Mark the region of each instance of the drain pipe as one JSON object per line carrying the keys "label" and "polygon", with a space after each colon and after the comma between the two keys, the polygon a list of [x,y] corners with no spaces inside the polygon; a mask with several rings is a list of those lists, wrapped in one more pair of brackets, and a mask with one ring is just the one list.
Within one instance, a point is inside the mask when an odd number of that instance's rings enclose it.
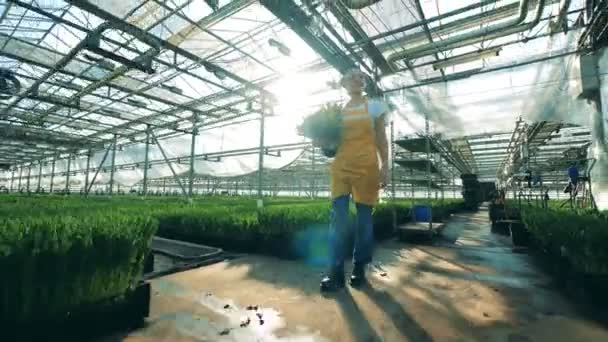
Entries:
{"label": "drain pipe", "polygon": [[382,0],[344,0],[344,5],[350,9],[357,10],[364,9],[362,8],[368,7],[381,1]]}
{"label": "drain pipe", "polygon": [[429,55],[435,52],[447,49],[453,49],[464,46],[474,44],[483,40],[489,40],[525,31],[530,29],[537,25],[541,18],[546,0],[539,0],[535,18],[529,23],[520,25],[525,19],[528,13],[528,8],[529,0],[522,0],[520,4],[520,9],[518,17],[510,21],[468,33],[463,34],[434,43],[392,54],[388,59],[390,63],[394,63],[399,60],[418,58]]}

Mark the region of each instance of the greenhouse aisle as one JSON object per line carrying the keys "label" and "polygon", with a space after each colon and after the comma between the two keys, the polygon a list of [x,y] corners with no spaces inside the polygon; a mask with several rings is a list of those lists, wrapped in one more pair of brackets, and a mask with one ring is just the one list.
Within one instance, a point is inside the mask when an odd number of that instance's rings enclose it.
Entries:
{"label": "greenhouse aisle", "polygon": [[510,341],[608,341],[608,329],[581,315],[565,297],[554,290],[550,279],[537,269],[526,254],[514,253],[508,239],[491,234],[486,210],[473,214],[456,215],[445,229],[442,240],[433,246],[408,245],[393,241],[381,244],[376,250],[376,261],[370,273],[371,285],[360,290],[351,289],[331,296],[323,296],[318,292],[320,270],[299,262],[285,261],[259,256],[250,256],[157,279],[152,282],[153,288],[150,319],[146,327],[129,335],[127,341],[149,340],[160,341]]}

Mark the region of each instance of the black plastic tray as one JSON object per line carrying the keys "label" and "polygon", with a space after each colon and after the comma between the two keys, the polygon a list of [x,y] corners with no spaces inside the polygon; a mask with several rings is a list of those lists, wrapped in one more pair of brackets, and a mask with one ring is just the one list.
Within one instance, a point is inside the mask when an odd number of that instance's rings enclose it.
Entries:
{"label": "black plastic tray", "polygon": [[181,241],[162,238],[158,237],[154,237],[153,239],[151,248],[154,253],[163,254],[182,261],[201,261],[217,257],[223,253],[222,249],[208,246],[202,245]]}

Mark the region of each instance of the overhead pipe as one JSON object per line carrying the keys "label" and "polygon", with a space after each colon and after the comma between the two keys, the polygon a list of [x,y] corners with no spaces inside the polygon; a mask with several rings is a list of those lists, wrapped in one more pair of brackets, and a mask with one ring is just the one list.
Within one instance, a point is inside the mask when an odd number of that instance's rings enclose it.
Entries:
{"label": "overhead pipe", "polygon": [[[133,90],[117,83],[110,83],[112,84],[107,84],[107,86],[132,95],[138,95],[154,101],[162,103],[172,107],[184,110],[193,111],[194,109],[158,96],[143,92],[150,88],[144,87],[137,90]],[[55,67],[42,63],[33,59],[28,56],[19,55],[5,51],[0,51],[0,55],[32,65],[51,70],[55,70]],[[71,76],[91,82],[98,82],[99,80],[90,76],[63,69],[64,70],[58,70],[59,73]],[[25,41],[13,37],[12,39],[29,46],[33,46],[44,49],[44,47],[40,47]],[[7,36],[1,33],[0,34],[0,38]]]}
{"label": "overhead pipe", "polygon": [[[91,32],[86,27],[79,25],[34,6],[18,0],[7,0],[9,1],[18,5],[18,6],[51,19],[55,22],[65,25],[86,33]],[[108,86],[130,94],[136,94],[141,96],[173,107],[177,107],[183,110],[188,110],[192,111],[196,109],[149,94],[145,92],[150,87],[144,87],[135,91],[113,83]],[[252,0],[236,0],[223,7],[212,15],[205,17],[197,23],[204,26],[214,24],[221,15],[228,15],[229,11],[237,11],[240,6],[247,6]],[[158,58],[154,58],[155,62],[161,65],[172,67],[181,72],[228,91],[235,92],[219,83],[203,78],[199,75],[178,67]],[[182,39],[187,36],[189,31],[182,30],[169,39],[172,44],[179,45],[180,41],[177,37]],[[132,52],[140,52],[129,46],[108,37],[103,37],[109,42],[118,45]],[[73,74],[64,70],[61,72],[96,83],[98,80],[81,75]],[[27,63],[32,64],[36,64],[28,59]],[[45,65],[37,65],[47,68],[49,67]],[[15,59],[18,56],[8,56]],[[222,9],[226,8],[227,13]],[[153,117],[161,116],[158,114]],[[32,45],[30,42],[26,44]]]}
{"label": "overhead pipe", "polygon": [[[533,36],[535,37],[526,38],[522,40],[518,38],[507,42],[492,46],[491,49],[497,49],[506,47],[511,45],[518,44],[522,42],[526,43],[527,42],[548,37],[554,34],[548,31],[548,33],[540,34]],[[438,62],[436,60],[432,60],[424,63],[409,65],[413,69],[435,64]],[[457,59],[480,51],[476,51],[453,56],[446,59],[444,61]],[[567,12],[568,15],[573,14],[579,13],[583,11],[583,9],[578,9]],[[557,15],[548,17],[542,19],[541,21],[550,20],[558,16]],[[410,69],[407,67],[403,67],[405,68],[398,69],[397,72],[405,71]]]}
{"label": "overhead pipe", "polygon": [[344,5],[350,9],[355,10],[359,10],[377,3],[381,1],[382,0],[343,0]]}
{"label": "overhead pipe", "polygon": [[530,0],[521,0],[519,10],[519,15],[515,18],[509,21],[471,32],[465,33],[454,37],[448,38],[437,43],[429,44],[399,52],[390,55],[388,59],[390,63],[394,63],[399,60],[406,59],[411,59],[423,57],[438,51],[456,48],[477,43],[483,40],[487,40],[525,31],[535,26],[540,20],[544,8],[545,0],[539,0],[537,11],[534,20],[527,24],[521,24],[525,19],[528,13],[528,7]]}
{"label": "overhead pipe", "polygon": [[[20,94],[0,111],[0,117],[6,115],[8,111],[14,107],[20,102],[27,97],[33,95],[42,84],[59,70],[63,69],[66,66],[77,56],[79,52],[86,48],[88,41],[87,37],[78,43],[69,53],[65,55],[51,68],[47,72],[34,82],[32,84],[28,89]],[[90,33],[94,34],[108,28],[108,23],[103,23]]]}
{"label": "overhead pipe", "polygon": [[[50,18],[57,22],[63,23],[67,25],[88,33],[87,37],[92,36],[96,36],[98,41],[100,34],[95,35],[86,29],[63,19],[64,18],[57,17],[38,8],[21,2],[16,0],[8,0],[16,3],[20,6]],[[87,88],[82,90],[76,95],[73,97],[78,98],[80,94],[86,94],[106,84],[113,79],[123,75],[129,69],[126,64],[116,70],[110,75],[100,80],[95,80]],[[152,46],[153,45],[158,43],[154,40],[147,36],[135,35],[137,37],[143,40],[152,47],[141,56],[137,57],[141,60],[150,62],[158,53],[159,49],[158,45]],[[147,86],[129,93],[133,95],[137,94],[150,99],[166,103],[175,107],[188,110],[195,110],[185,106],[180,104],[174,103],[161,98],[152,97],[144,92],[153,86]],[[42,115],[44,116],[57,110],[57,106],[47,110],[47,114]],[[200,78],[204,81],[223,88],[223,86],[205,79]],[[106,38],[108,41],[123,46],[121,43]],[[141,65],[138,61],[138,59],[135,59],[132,64]],[[154,116],[160,116],[159,112]],[[132,50],[127,45],[127,49]],[[81,75],[76,75],[76,77],[81,77]],[[184,35],[179,38],[184,38]],[[156,59],[157,62],[161,60]]]}
{"label": "overhead pipe", "polygon": [[[485,12],[452,21],[448,23],[430,29],[432,36],[452,34],[461,31],[477,27],[481,25],[510,17],[517,14],[519,10],[519,3],[511,3],[504,6]],[[405,44],[408,46],[429,42],[424,32],[417,32],[394,40],[378,44],[376,45],[382,52]],[[560,0],[547,0],[547,4],[557,3]],[[538,0],[533,0],[529,5],[537,4]]]}
{"label": "overhead pipe", "polygon": [[[498,67],[487,69],[481,69],[471,73],[466,73],[454,78],[450,80],[456,80],[465,78],[470,77],[476,75],[494,72],[499,71],[506,69],[510,69],[545,61],[557,58],[560,58],[575,54],[579,54],[584,52],[587,50],[580,50],[578,49],[550,56],[543,57],[526,61],[519,63],[514,64],[504,65]],[[438,78],[428,79],[422,80],[418,83],[394,88],[385,90],[384,93],[387,94],[401,91],[403,90],[416,88],[436,83],[442,82],[442,80]],[[502,143],[510,141],[508,140],[504,141],[497,141],[497,143]]]}
{"label": "overhead pipe", "polygon": [[357,46],[361,45],[380,39],[395,35],[396,34],[408,31],[422,26],[431,23],[474,10],[487,5],[495,4],[497,0],[484,0],[486,1],[477,2],[467,6],[424,20],[423,20],[381,33],[377,35],[356,41],[352,43],[353,46]]}
{"label": "overhead pipe", "polygon": [[122,20],[113,14],[86,0],[66,0],[66,2],[71,4],[104,20],[111,23],[121,30],[130,34],[141,40],[148,41],[146,40],[154,41],[162,47],[175,53],[185,57],[207,68],[218,71],[237,82],[245,85],[249,88],[264,93],[268,96],[274,96],[265,89],[221,67],[168,41],[163,40],[148,32],[136,26]]}

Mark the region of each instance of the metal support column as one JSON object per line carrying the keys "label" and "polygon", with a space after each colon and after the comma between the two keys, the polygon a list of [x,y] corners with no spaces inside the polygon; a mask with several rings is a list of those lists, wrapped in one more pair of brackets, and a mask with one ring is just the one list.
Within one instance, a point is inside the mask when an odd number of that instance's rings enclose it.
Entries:
{"label": "metal support column", "polygon": [[97,177],[100,171],[106,160],[109,153],[110,149],[112,146],[111,144],[106,150],[102,159],[99,165],[96,170],[95,174],[94,174],[93,178],[88,186],[88,187],[85,192],[85,196],[89,194],[91,189],[94,184]]}
{"label": "metal support column", "polygon": [[188,196],[191,198],[193,197],[193,192],[194,172],[194,161],[195,153],[196,135],[198,134],[196,126],[197,122],[196,113],[195,115],[194,113],[192,122],[193,126],[191,137],[190,163],[189,178]]}
{"label": "metal support column", "polygon": [[316,150],[314,146],[312,146],[312,155],[311,160],[312,164],[311,173],[311,188],[310,190],[311,194],[311,198],[314,199],[316,198],[315,187],[316,189],[316,180],[315,176],[316,170],[316,155],[315,150]]}
{"label": "metal support column", "polygon": [[53,155],[52,163],[51,176],[49,189],[49,193],[51,193],[52,195],[54,188],[54,184],[53,186],[55,171],[56,159],[56,155],[57,154]]}
{"label": "metal support column", "polygon": [[396,146],[395,142],[394,131],[394,121],[391,121],[390,126],[390,145],[391,151],[390,159],[391,157],[390,163],[391,181],[390,179],[391,185],[391,194],[392,210],[391,214],[392,216],[392,220],[393,232],[396,232],[398,227],[396,207],[395,208],[396,194],[395,169]]}
{"label": "metal support column", "polygon": [[144,163],[143,185],[143,196],[147,196],[148,190],[148,180],[149,158],[149,149],[150,131],[150,127],[151,126],[147,125],[146,134],[145,156]]}
{"label": "metal support column", "polygon": [[21,165],[19,168],[18,189],[18,192],[21,192],[22,188],[21,189],[22,183],[22,174],[23,168]]}
{"label": "metal support column", "polygon": [[151,132],[152,137],[154,142],[155,142],[159,149],[165,161],[169,167],[173,175],[174,179],[178,184],[182,192],[185,197],[189,197],[187,192],[174,169],[171,163],[168,159],[165,152],[160,143],[153,132]]}
{"label": "metal support column", "polygon": [[87,155],[86,167],[85,172],[85,184],[84,188],[85,192],[86,195],[86,190],[88,189],[89,179],[90,163],[90,160],[92,155],[92,151],[90,150],[88,150]]}
{"label": "metal support column", "polygon": [[38,178],[37,183],[37,187],[36,191],[39,192],[40,192],[41,187],[42,169],[43,164],[42,161],[40,161],[39,166]]}
{"label": "metal support column", "polygon": [[[265,123],[266,107],[267,103],[266,102],[267,98],[261,93],[261,106],[260,129],[259,157],[258,164],[258,197],[259,201],[262,201],[263,197],[262,189],[263,185],[263,174],[264,152],[264,137]],[[258,202],[258,206],[263,205],[263,202]]]}
{"label": "metal support column", "polygon": [[30,185],[31,169],[31,165],[32,164],[28,165],[28,170],[26,184],[26,190],[29,194],[30,190]]}
{"label": "metal support column", "polygon": [[427,185],[427,200],[429,200],[429,230],[432,230],[432,216],[433,218],[432,210],[432,206],[430,202],[431,192],[431,159],[430,130],[430,124],[428,116],[428,113],[425,112],[425,123],[426,145],[426,149],[427,163],[426,167]]}
{"label": "metal support column", "polygon": [[111,161],[110,180],[110,186],[109,191],[110,197],[113,193],[114,178],[115,166],[115,162],[117,143],[117,134],[114,134],[112,157]]}
{"label": "metal support column", "polygon": [[395,122],[391,121],[390,126],[390,138],[391,140],[390,144],[391,148],[391,163],[390,167],[391,175],[391,195],[393,202],[396,198],[396,191],[395,172],[395,168],[396,148],[396,144],[394,143],[395,139],[394,134],[394,123]]}
{"label": "metal support column", "polygon": [[427,161],[426,166],[427,190],[427,199],[431,199],[431,182],[432,184],[431,175],[431,159],[430,136],[430,125],[428,117],[428,115],[425,115],[425,129],[426,141],[425,139],[426,145],[426,157]]}
{"label": "metal support column", "polygon": [[453,197],[455,200],[456,196],[456,184],[455,182],[456,178],[456,174],[455,172],[452,176],[452,181],[453,193]]}
{"label": "metal support column", "polygon": [[65,189],[65,193],[67,194],[69,190],[70,175],[71,163],[72,155],[71,152],[68,156],[67,163],[66,182]]}
{"label": "metal support column", "polygon": [[11,174],[11,178],[9,190],[11,192],[13,192],[14,182],[15,174],[15,170],[13,167]]}
{"label": "metal support column", "polygon": [[[410,179],[412,180],[411,185],[411,195],[412,199],[415,199],[415,182],[414,177],[413,168],[411,168],[409,169],[410,173]],[[410,152],[410,159],[413,159],[414,157],[414,152]]]}

